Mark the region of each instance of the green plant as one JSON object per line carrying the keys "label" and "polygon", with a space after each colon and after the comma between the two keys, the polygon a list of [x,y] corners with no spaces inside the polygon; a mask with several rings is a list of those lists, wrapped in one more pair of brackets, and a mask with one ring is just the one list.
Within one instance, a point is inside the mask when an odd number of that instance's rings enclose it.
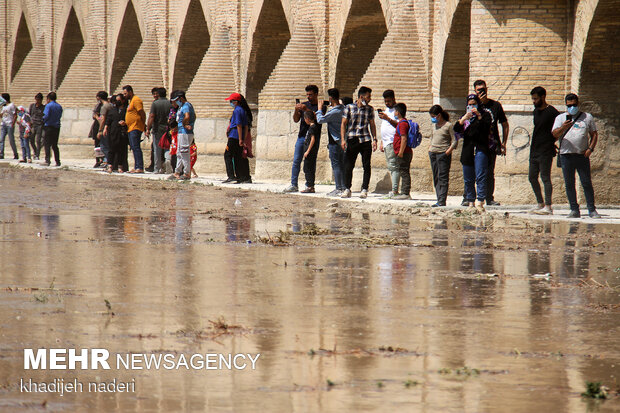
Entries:
{"label": "green plant", "polygon": [[598,399],[606,399],[608,394],[608,387],[601,385],[601,382],[586,382],[586,391],[580,394],[583,397]]}
{"label": "green plant", "polygon": [[419,383],[418,381],[412,380],[407,380],[404,382],[403,383],[406,388],[414,387],[418,385]]}

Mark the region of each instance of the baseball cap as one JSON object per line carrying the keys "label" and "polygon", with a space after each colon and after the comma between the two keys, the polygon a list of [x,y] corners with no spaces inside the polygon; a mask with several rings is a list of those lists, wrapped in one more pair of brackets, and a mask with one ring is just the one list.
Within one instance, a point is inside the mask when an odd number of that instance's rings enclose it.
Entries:
{"label": "baseball cap", "polygon": [[224,100],[231,101],[229,100],[241,101],[242,99],[241,95],[238,93],[232,93],[229,97]]}

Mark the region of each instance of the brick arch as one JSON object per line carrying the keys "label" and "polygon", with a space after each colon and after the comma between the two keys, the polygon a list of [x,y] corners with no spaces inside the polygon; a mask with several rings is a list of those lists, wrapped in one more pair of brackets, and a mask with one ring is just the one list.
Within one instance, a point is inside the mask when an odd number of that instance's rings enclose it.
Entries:
{"label": "brick arch", "polygon": [[258,103],[258,95],[263,88],[276,65],[282,53],[290,40],[291,36],[286,16],[280,0],[264,0],[261,7],[253,32],[246,77],[246,99],[251,103]]}
{"label": "brick arch", "polygon": [[447,35],[441,69],[441,75],[439,87],[439,93],[440,103],[447,108],[456,108],[460,106],[464,106],[464,99],[470,90],[469,82],[470,38],[471,25],[471,0],[463,0],[458,3],[451,20],[451,24]]}
{"label": "brick arch", "polygon": [[207,51],[210,44],[210,37],[208,27],[203,8],[199,0],[191,0],[189,5],[179,38],[178,47],[175,60],[172,89],[176,89],[187,90],[198,70],[204,56]]}
{"label": "brick arch", "polygon": [[381,2],[377,0],[352,0],[340,44],[335,75],[335,87],[339,88],[343,94],[352,94],[358,85],[388,32]]}
{"label": "brick arch", "polygon": [[110,80],[110,90],[116,90],[120,85],[120,83],[142,43],[143,39],[135,7],[132,0],[128,0],[116,39],[115,51],[111,69]]}
{"label": "brick arch", "polygon": [[579,81],[579,88],[580,100],[588,105],[588,110],[592,111],[595,115],[610,116],[616,119],[620,118],[620,110],[617,109],[620,104],[620,84],[617,77],[620,72],[620,48],[614,44],[614,39],[620,38],[620,9],[616,1],[610,0],[600,0],[593,15],[585,43],[582,57]]}
{"label": "brick arch", "polygon": [[61,85],[69,69],[84,46],[84,38],[82,34],[81,26],[75,11],[74,7],[71,7],[68,14],[61,42],[56,73],[55,83],[57,88],[60,84]]}
{"label": "brick arch", "polygon": [[33,45],[28,24],[25,17],[24,13],[22,12],[19,20],[17,32],[15,36],[15,42],[14,46],[10,80],[13,81],[17,73],[21,67],[28,54],[33,49]]}

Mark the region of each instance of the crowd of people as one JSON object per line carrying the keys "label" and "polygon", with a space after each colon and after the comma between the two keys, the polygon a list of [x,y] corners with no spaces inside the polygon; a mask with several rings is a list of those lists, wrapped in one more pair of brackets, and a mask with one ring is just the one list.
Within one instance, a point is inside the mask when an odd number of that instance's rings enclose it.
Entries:
{"label": "crowd of people", "polygon": [[[320,148],[322,125],[327,124],[328,152],[336,188],[327,195],[351,198],[352,177],[357,159],[361,154],[363,176],[359,198],[368,197],[372,154],[378,149],[384,153],[391,180],[391,190],[386,198],[402,200],[411,199],[411,163],[416,143],[415,136],[421,136],[418,124],[407,118],[407,105],[397,102],[394,90],[383,91],[385,108],[374,109],[371,105],[372,89],[360,86],[355,102],[351,97],[341,97],[338,88],[328,89],[328,100],[319,103],[319,89],[315,84],[305,87],[307,101],[296,101],[292,120],[300,125],[294,151],[290,185],[283,192],[315,193],[317,155]],[[164,174],[169,166],[173,171],[168,180],[189,180],[197,175],[194,168],[197,157],[197,148],[194,140],[196,115],[183,90],[174,90],[168,100],[166,88],[152,88],[153,101],[147,118],[142,101],[127,84],[119,95],[97,92],[90,137],[94,140],[96,168],[104,168],[107,172]],[[460,141],[464,191],[462,205],[484,212],[484,205],[500,205],[494,200],[496,156],[505,156],[510,127],[501,103],[489,98],[486,82],[478,79],[473,85],[475,92],[466,97],[466,111],[457,121],[450,121],[450,115],[439,105],[433,105],[428,112],[431,124],[428,154],[437,201],[432,207],[446,206],[452,156]],[[589,159],[597,144],[598,136],[593,116],[580,110],[578,96],[571,93],[565,96],[566,112],[562,113],[546,102],[546,90],[540,86],[531,90],[534,130],[530,149],[529,179],[537,201],[534,213],[553,215],[551,171],[554,157],[562,169],[570,210],[569,217],[581,217],[575,187],[575,173],[578,173],[584,191],[589,217],[600,218],[595,206]],[[20,163],[39,159],[42,146],[45,154],[43,165],[49,166],[52,151],[57,167],[61,165],[58,144],[62,109],[55,92],[49,92],[46,105],[40,92],[28,110],[11,102],[9,94],[3,93],[0,102],[2,117],[0,140],[0,159],[4,158],[5,139],[8,137],[15,159],[19,159],[15,138],[15,126],[19,129],[22,153]],[[254,117],[243,94],[233,93],[227,99],[233,112],[226,132],[227,142],[224,157],[227,178],[222,183],[252,183],[248,158],[253,158],[251,130]],[[141,143],[143,135],[152,139],[150,166],[145,169]],[[300,191],[298,182],[303,163],[306,187]],[[134,159],[134,167],[129,171],[128,146]],[[378,135],[375,118],[382,120]],[[538,178],[544,185],[544,198]]]}

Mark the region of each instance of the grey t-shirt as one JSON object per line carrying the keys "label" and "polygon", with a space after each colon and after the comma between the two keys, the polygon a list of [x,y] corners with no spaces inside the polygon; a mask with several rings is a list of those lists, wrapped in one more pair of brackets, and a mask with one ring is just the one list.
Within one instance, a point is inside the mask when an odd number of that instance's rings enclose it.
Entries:
{"label": "grey t-shirt", "polygon": [[100,110],[100,115],[103,116],[107,116],[108,112],[113,109],[113,105],[111,103],[107,102],[104,102]]}
{"label": "grey t-shirt", "polygon": [[436,153],[441,153],[446,152],[453,144],[456,148],[456,141],[454,135],[454,124],[450,122],[446,122],[443,126],[439,127],[438,125],[434,124],[432,126],[432,132],[431,143],[429,148],[429,152]]}
{"label": "grey t-shirt", "polygon": [[[591,114],[583,112],[579,112],[574,118],[573,116],[574,123],[562,140],[560,148],[560,154],[583,154],[587,150],[590,138],[590,133],[596,131],[596,125]],[[567,113],[562,113],[556,117],[552,130],[560,128],[567,118]]]}
{"label": "grey t-shirt", "polygon": [[150,111],[151,114],[154,114],[154,120],[152,126],[153,132],[162,133],[166,130],[168,123],[168,116],[170,111],[171,105],[170,101],[165,98],[160,98],[152,103]]}

